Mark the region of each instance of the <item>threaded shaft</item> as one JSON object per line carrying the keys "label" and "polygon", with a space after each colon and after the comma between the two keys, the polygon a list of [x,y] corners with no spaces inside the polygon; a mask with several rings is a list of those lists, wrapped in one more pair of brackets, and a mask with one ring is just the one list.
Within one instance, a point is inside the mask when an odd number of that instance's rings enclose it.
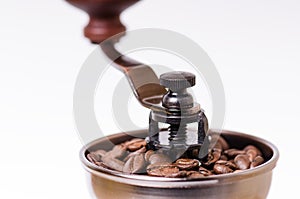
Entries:
{"label": "threaded shaft", "polygon": [[183,124],[179,125],[170,125],[168,129],[170,133],[169,134],[169,145],[173,146],[180,145],[186,145],[187,135],[187,126],[186,124]]}

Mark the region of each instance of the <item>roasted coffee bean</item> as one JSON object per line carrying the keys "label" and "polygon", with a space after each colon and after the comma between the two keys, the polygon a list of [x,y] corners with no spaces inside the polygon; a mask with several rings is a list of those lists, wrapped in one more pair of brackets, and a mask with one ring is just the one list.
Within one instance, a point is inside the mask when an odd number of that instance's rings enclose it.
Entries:
{"label": "roasted coffee bean", "polygon": [[134,138],[130,140],[123,143],[122,143],[125,147],[129,147],[128,146],[138,142],[144,141],[144,139],[138,138]]}
{"label": "roasted coffee bean", "polygon": [[100,162],[102,157],[106,155],[107,152],[104,150],[99,150],[92,152],[87,155],[88,160],[93,163],[95,164],[96,162]]}
{"label": "roasted coffee bean", "polygon": [[231,168],[223,164],[215,164],[213,168],[213,171],[217,174],[223,174],[232,173],[233,171]]}
{"label": "roasted coffee bean", "polygon": [[132,152],[133,152],[140,149],[141,148],[146,146],[146,141],[143,139],[135,138],[137,139],[132,139],[132,140],[127,142],[124,144],[127,149],[128,150]]}
{"label": "roasted coffee bean", "polygon": [[260,150],[256,147],[253,145],[248,145],[244,148],[244,152],[245,150],[246,152],[251,149],[251,150],[255,150],[258,156],[262,156],[262,154]]}
{"label": "roasted coffee bean", "polygon": [[212,136],[211,143],[217,142],[214,144],[216,145],[209,147],[211,148],[211,152],[208,155],[208,161],[204,164],[209,165],[213,164],[217,161],[222,158],[223,159],[227,159],[227,157],[223,155],[223,158],[222,156],[222,152],[223,150],[227,150],[229,147],[229,146],[225,139],[216,135],[214,136]]}
{"label": "roasted coffee bean", "polygon": [[101,149],[99,150],[98,150],[92,153],[99,155],[98,156],[102,157],[106,155],[107,151]]}
{"label": "roasted coffee bean", "polygon": [[199,173],[205,176],[209,176],[214,174],[209,170],[203,167],[199,167]]}
{"label": "roasted coffee bean", "polygon": [[120,159],[126,155],[126,148],[124,146],[120,145],[115,145],[117,146],[114,146],[112,150],[106,153],[104,157],[119,158],[120,158]]}
{"label": "roasted coffee bean", "polygon": [[226,161],[230,162],[235,165],[234,159],[231,159]]}
{"label": "roasted coffee bean", "polygon": [[226,155],[225,155],[221,155],[220,160],[226,160],[227,162],[228,158]]}
{"label": "roasted coffee bean", "polygon": [[176,166],[181,170],[191,170],[199,168],[199,167],[201,164],[198,160],[194,159],[178,159],[175,163]]}
{"label": "roasted coffee bean", "polygon": [[148,170],[151,169],[161,167],[167,167],[173,165],[171,166],[175,166],[170,163],[165,162],[163,163],[159,163],[149,164],[146,169]]}
{"label": "roasted coffee bean", "polygon": [[251,163],[249,159],[248,155],[244,154],[239,154],[241,155],[237,155],[234,159],[234,162],[236,165],[238,169],[243,170],[248,169],[250,167],[250,163]]}
{"label": "roasted coffee bean", "polygon": [[145,154],[145,156],[144,157],[147,162],[149,162],[149,160],[150,156],[154,154],[155,152],[152,150],[148,150]]}
{"label": "roasted coffee bean", "polygon": [[131,157],[139,154],[143,154],[143,157],[146,151],[146,147],[142,147],[144,148],[141,148],[138,150],[134,152],[130,153],[126,156],[124,160],[125,162]]}
{"label": "roasted coffee bean", "polygon": [[107,156],[102,157],[102,160],[105,165],[110,168],[118,171],[122,171],[124,166],[124,162],[118,159],[105,155]]}
{"label": "roasted coffee bean", "polygon": [[181,172],[178,167],[177,167],[173,165],[170,165],[166,166],[161,166],[153,167],[147,170],[148,175],[152,176],[161,177],[181,177],[186,175],[186,172]]}
{"label": "roasted coffee bean", "polygon": [[257,152],[255,150],[251,149],[247,150],[246,154],[247,154],[250,161],[251,163],[255,158],[256,156],[257,158]]}
{"label": "roasted coffee bean", "polygon": [[217,151],[210,152],[208,155],[208,161],[204,164],[206,165],[210,165],[214,163],[220,159],[221,155],[221,151],[217,150]]}
{"label": "roasted coffee bean", "polygon": [[134,154],[138,154],[142,153],[145,154],[147,150],[146,147],[143,147],[139,149],[136,151],[132,153]]}
{"label": "roasted coffee bean", "polygon": [[232,162],[224,160],[219,160],[214,164],[219,164],[229,166],[226,164],[230,163],[229,164]]}
{"label": "roasted coffee bean", "polygon": [[259,149],[252,145],[249,145],[245,147],[244,150],[249,157],[249,159],[251,162],[254,161],[255,157],[260,156],[261,156],[261,153]]}
{"label": "roasted coffee bean", "polygon": [[232,149],[225,150],[224,153],[226,155],[231,158],[233,158],[238,155],[245,154],[247,153],[243,150],[240,150],[232,148]]}
{"label": "roasted coffee bean", "polygon": [[150,164],[161,163],[170,163],[172,162],[169,157],[163,154],[152,154],[149,158],[149,162]]}
{"label": "roasted coffee bean", "polygon": [[255,157],[255,159],[253,161],[252,163],[251,161],[250,168],[253,168],[262,164],[263,162],[264,164],[264,158],[260,156],[259,156]]}
{"label": "roasted coffee bean", "polygon": [[230,168],[235,170],[237,167],[238,166],[234,165],[236,164],[230,161],[222,160],[218,160],[215,164],[225,165],[226,166]]}
{"label": "roasted coffee bean", "polygon": [[109,167],[102,162],[96,162],[95,164],[100,167],[106,168],[109,169]]}
{"label": "roasted coffee bean", "polygon": [[173,172],[175,173],[172,172],[166,175],[165,176],[165,177],[170,178],[181,178],[186,177],[187,171],[180,171],[178,172]]}
{"label": "roasted coffee bean", "polygon": [[128,173],[135,173],[142,172],[145,167],[145,163],[144,156],[143,154],[138,154],[133,156],[132,156],[128,159],[124,165],[123,170],[123,172]]}
{"label": "roasted coffee bean", "polygon": [[195,179],[200,178],[206,176],[201,173],[196,171],[187,171],[186,173],[186,177],[191,179]]}
{"label": "roasted coffee bean", "polygon": [[101,157],[95,153],[93,151],[91,154],[90,152],[87,156],[87,158],[90,162],[95,164],[97,162],[101,161]]}

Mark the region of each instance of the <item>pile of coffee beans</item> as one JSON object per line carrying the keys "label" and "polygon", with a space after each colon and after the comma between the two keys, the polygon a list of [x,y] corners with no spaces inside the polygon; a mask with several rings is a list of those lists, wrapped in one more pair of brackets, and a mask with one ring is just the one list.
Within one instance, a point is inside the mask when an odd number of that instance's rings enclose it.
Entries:
{"label": "pile of coffee beans", "polygon": [[146,174],[151,176],[162,177],[177,178],[181,177],[188,178],[199,178],[207,176],[231,173],[239,172],[244,170],[253,168],[265,162],[260,150],[256,147],[252,145],[246,146],[242,149],[231,148],[224,138],[216,136],[211,138],[211,146],[209,146],[209,153],[205,160],[200,161],[196,159],[182,158],[173,161],[167,156],[160,151],[146,150],[146,141],[142,139],[136,138],[125,142],[115,146],[110,151],[98,150],[91,152],[87,155],[89,161],[98,166],[130,174]]}

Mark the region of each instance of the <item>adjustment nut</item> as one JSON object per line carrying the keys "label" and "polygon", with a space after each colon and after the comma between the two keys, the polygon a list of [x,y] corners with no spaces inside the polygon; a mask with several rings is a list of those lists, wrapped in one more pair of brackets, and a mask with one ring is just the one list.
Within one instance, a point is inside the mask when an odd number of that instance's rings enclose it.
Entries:
{"label": "adjustment nut", "polygon": [[187,72],[177,71],[172,71],[174,72],[169,72],[165,73],[160,76],[160,84],[167,88],[168,88],[173,91],[176,91],[184,89],[191,87],[195,85],[195,75],[191,73]]}

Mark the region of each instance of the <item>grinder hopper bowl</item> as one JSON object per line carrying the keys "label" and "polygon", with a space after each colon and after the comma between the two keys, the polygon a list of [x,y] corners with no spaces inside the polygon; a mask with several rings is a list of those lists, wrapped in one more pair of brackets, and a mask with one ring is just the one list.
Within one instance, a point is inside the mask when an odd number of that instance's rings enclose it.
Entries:
{"label": "grinder hopper bowl", "polygon": [[[149,66],[131,59],[118,52],[115,47],[119,37],[126,35],[121,33],[117,39],[104,41],[115,34],[125,31],[125,27],[121,23],[119,17],[123,10],[137,2],[137,0],[66,0],[71,4],[89,13],[90,21],[84,31],[86,37],[96,44],[102,42],[101,47],[106,56],[112,60],[115,66],[125,74],[136,97],[143,106],[150,109],[149,124],[149,129],[132,132],[120,133],[94,140],[81,149],[80,158],[90,178],[89,182],[92,194],[97,198],[109,199],[118,198],[157,198],[161,199],[172,198],[204,198],[208,199],[219,198],[226,198],[261,199],[266,198],[271,184],[272,171],[275,166],[279,156],[277,148],[266,140],[246,134],[222,130],[222,136],[231,147],[240,149],[250,144],[260,149],[261,155],[264,159],[264,163],[256,167],[239,172],[234,172],[226,174],[206,176],[197,178],[177,177],[156,177],[145,175],[132,174],[108,168],[104,165],[96,165],[89,158],[90,153],[97,150],[111,150],[111,143],[119,145],[136,137],[145,138],[147,150],[158,151],[165,155],[173,162],[179,159],[187,158],[194,159],[202,163],[207,159],[211,138],[214,134],[214,130],[208,130],[208,123],[205,115],[199,104],[195,103],[192,95],[187,92],[187,88],[194,86],[196,82],[196,78],[194,74],[179,71],[162,74],[159,78]],[[189,124],[196,124],[197,130],[190,133]],[[168,128],[160,129],[160,123],[168,125]]]}

